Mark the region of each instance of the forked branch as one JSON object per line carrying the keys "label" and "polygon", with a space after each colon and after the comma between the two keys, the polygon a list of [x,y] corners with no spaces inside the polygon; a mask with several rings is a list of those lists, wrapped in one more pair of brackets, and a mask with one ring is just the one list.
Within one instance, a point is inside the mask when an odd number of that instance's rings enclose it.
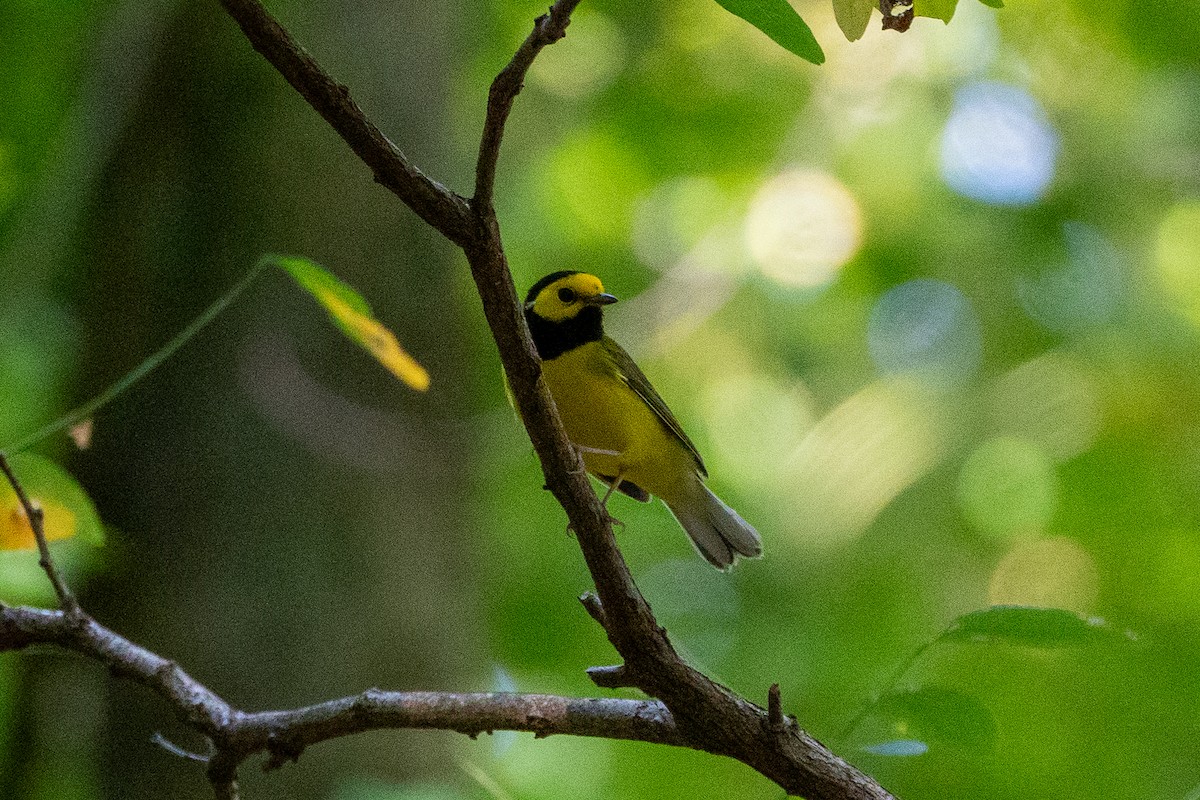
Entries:
{"label": "forked branch", "polygon": [[478,207],[490,209],[494,188],[496,169],[505,126],[515,99],[523,87],[525,77],[535,58],[544,47],[562,39],[570,22],[570,15],[581,0],[561,0],[553,5],[547,13],[536,20],[532,31],[519,48],[512,59],[497,76],[490,87],[487,112],[476,168],[476,185],[473,203]]}
{"label": "forked branch", "polygon": [[450,729],[472,737],[497,730],[528,731],[540,737],[563,734],[685,745],[664,705],[652,700],[573,698],[534,694],[490,693],[397,692],[375,690],[298,709],[252,713],[238,710],[171,661],[133,643],[85,615],[72,621],[64,612],[22,607],[0,608],[0,651],[21,649],[36,644],[55,644],[99,662],[115,673],[147,687],[167,699],[181,721],[210,740],[219,754],[208,759],[210,765],[227,761],[235,767],[253,754],[268,753],[267,770],[296,759],[306,747],[334,738],[382,728]]}
{"label": "forked branch", "polygon": [[589,612],[602,626],[625,664],[590,671],[598,686],[636,686],[656,700],[579,699],[533,695],[369,692],[301,709],[250,714],[233,708],[170,661],[136,646],[78,611],[73,622],[65,584],[59,594],[65,612],[0,607],[0,652],[43,642],[57,644],[96,659],[162,695],[182,720],[213,743],[207,771],[217,798],[237,798],[237,768],[249,756],[266,752],[268,768],[295,759],[308,744],[377,727],[445,728],[472,734],[501,729],[628,739],[689,747],[734,758],[761,772],[792,794],[815,800],[886,800],[892,797],[874,781],[833,754],[784,715],[777,687],[770,691],[769,711],[743,698],[689,666],[678,655],[635,584],[577,454],[565,436],[528,332],[506,259],[492,202],[498,157],[506,121],[529,67],[543,47],[562,38],[578,0],[557,0],[492,84],[477,163],[475,195],[470,202],[424,175],[366,117],[350,97],[256,0],[219,0],[255,47],[344,139],[384,185],[466,255],[519,412],[542,465],[547,484],[571,521],[597,591],[583,599]]}

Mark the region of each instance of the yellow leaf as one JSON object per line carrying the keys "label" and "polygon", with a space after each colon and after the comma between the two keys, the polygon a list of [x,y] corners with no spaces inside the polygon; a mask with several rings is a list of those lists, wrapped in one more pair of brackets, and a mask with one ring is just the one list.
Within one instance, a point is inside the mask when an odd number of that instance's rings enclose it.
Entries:
{"label": "yellow leaf", "polygon": [[421,391],[427,390],[430,384],[430,377],[427,371],[400,346],[394,334],[375,319],[360,312],[328,290],[318,290],[314,296],[341,324],[346,332],[387,369],[412,388]]}
{"label": "yellow leaf", "polygon": [[[15,493],[9,489],[0,499],[0,550],[36,549],[36,541],[32,527],[23,507]],[[75,515],[65,506],[31,496],[30,500],[33,505],[42,509],[43,517],[43,528],[47,541],[51,541],[69,538],[75,535],[77,527]]]}
{"label": "yellow leaf", "polygon": [[[51,461],[31,453],[16,453],[9,458],[10,464],[34,507],[42,509],[44,531],[48,542],[77,536],[95,545],[102,545],[104,538],[103,527],[92,503],[83,489],[74,478]],[[7,481],[0,479],[0,550],[32,549],[36,546],[31,525],[15,491]]]}
{"label": "yellow leaf", "polygon": [[402,349],[393,334],[373,317],[369,305],[354,289],[320,266],[305,259],[279,256],[274,263],[290,274],[299,286],[325,308],[337,326],[398,378],[414,389],[425,392],[431,382],[428,372]]}

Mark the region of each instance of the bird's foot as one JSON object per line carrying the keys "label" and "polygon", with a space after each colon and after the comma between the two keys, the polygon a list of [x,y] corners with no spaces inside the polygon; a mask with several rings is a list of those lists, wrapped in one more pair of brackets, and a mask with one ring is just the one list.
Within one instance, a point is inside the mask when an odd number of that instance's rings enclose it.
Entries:
{"label": "bird's foot", "polygon": [[[621,520],[608,513],[607,509],[603,508],[606,520],[611,526],[620,527],[623,532],[626,528],[626,524]],[[574,538],[575,534],[574,524],[568,521],[568,523],[565,529],[565,534]]]}

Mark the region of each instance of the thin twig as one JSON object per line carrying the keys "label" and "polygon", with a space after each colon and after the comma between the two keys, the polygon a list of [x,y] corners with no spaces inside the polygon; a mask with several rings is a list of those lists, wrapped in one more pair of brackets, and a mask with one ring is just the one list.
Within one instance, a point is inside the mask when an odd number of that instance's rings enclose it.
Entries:
{"label": "thin twig", "polygon": [[62,578],[51,555],[45,535],[43,510],[27,496],[22,484],[14,472],[5,454],[0,451],[0,468],[15,491],[34,535],[39,553],[39,563],[53,586],[61,607],[68,617],[74,620],[82,616],[81,610],[77,601]]}
{"label": "thin twig", "polygon": [[557,0],[547,13],[536,19],[533,29],[516,52],[511,60],[497,76],[490,87],[487,112],[477,160],[475,193],[471,203],[477,208],[491,208],[496,172],[505,125],[516,97],[523,87],[525,77],[534,60],[543,48],[563,38],[572,13],[581,0]]}
{"label": "thin twig", "polygon": [[886,681],[878,688],[874,697],[867,702],[861,707],[840,732],[837,739],[843,741],[847,740],[869,714],[875,709],[882,698],[891,692],[900,680],[927,651],[943,639],[944,631],[935,638],[924,642],[899,664]]}
{"label": "thin twig", "polygon": [[8,452],[18,453],[55,433],[87,418],[132,387],[169,358],[238,299],[241,295],[268,266],[276,263],[277,256],[264,256],[235,284],[168,342],[99,394],[38,430],[31,433],[6,448]]}
{"label": "thin twig", "polygon": [[778,732],[784,730],[785,724],[783,713],[780,687],[778,683],[775,683],[770,686],[768,693],[768,720],[772,729]]}
{"label": "thin twig", "polygon": [[151,738],[151,742],[157,745],[173,755],[183,759],[199,763],[207,763],[211,760],[211,756],[199,754],[188,750],[176,744],[168,739],[160,732],[155,732]]}

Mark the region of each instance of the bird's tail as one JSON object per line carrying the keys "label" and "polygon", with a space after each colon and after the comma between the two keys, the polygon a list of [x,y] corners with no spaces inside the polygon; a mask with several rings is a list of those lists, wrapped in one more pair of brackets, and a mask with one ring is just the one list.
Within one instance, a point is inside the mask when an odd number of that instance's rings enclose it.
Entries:
{"label": "bird's tail", "polygon": [[685,530],[700,555],[716,568],[725,570],[732,566],[738,556],[756,558],[762,555],[762,541],[757,531],[702,483],[697,479],[698,492],[686,502],[667,505]]}

